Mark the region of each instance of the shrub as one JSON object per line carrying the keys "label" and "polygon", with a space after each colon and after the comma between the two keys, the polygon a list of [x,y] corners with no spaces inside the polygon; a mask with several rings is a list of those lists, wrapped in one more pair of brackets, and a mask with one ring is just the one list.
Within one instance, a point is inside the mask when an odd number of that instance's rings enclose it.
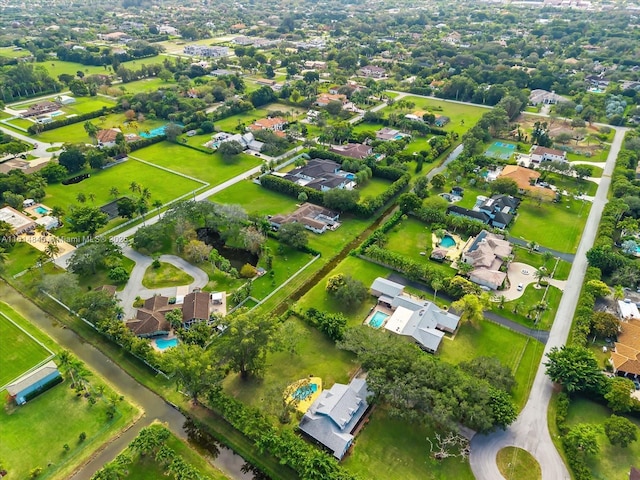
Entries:
{"label": "shrub", "polygon": [[245,264],[244,264],[239,273],[242,278],[252,278],[256,275],[257,271],[255,267],[248,263],[247,263]]}

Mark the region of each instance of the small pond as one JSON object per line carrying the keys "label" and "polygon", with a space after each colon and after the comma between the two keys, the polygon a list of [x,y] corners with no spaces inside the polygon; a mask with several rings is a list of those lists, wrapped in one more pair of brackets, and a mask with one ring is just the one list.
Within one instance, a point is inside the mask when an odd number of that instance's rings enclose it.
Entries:
{"label": "small pond", "polygon": [[223,257],[230,261],[232,267],[236,268],[239,271],[244,265],[248,263],[254,266],[257,265],[259,257],[244,249],[229,247],[226,246],[219,233],[213,229],[209,228],[201,228],[197,230],[197,238],[200,240],[216,249]]}

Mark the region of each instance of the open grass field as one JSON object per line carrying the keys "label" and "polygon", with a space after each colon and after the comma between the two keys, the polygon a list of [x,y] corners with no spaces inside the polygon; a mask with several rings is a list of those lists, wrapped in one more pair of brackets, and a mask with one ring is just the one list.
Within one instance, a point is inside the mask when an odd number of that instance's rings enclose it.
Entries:
{"label": "open grass field", "polygon": [[0,337],[7,348],[3,348],[0,357],[0,386],[4,385],[15,379],[52,355],[52,352],[44,346],[26,330],[23,324],[28,323],[6,304],[0,302]]}
{"label": "open grass field", "polygon": [[541,480],[541,470],[540,466],[533,456],[525,450],[515,447],[505,447],[497,453],[497,462],[499,470],[506,480]]}
{"label": "open grass field", "polygon": [[117,84],[117,87],[124,87],[124,93],[131,93],[135,94],[145,92],[152,92],[178,84],[173,81],[165,81],[159,78],[146,78],[139,80],[135,81],[124,84]]}
{"label": "open grass field", "polygon": [[534,251],[529,251],[528,249],[514,245],[514,262],[518,262],[525,263],[532,266],[537,269],[544,266],[548,269],[548,272],[552,272],[555,267],[556,270],[553,278],[560,280],[566,280],[570,271],[571,264],[565,261],[556,259],[555,258],[545,263],[541,253]]}
{"label": "open grass field", "polygon": [[575,253],[590,210],[591,203],[578,200],[568,197],[563,197],[560,203],[544,203],[539,206],[533,201],[527,198],[521,204],[518,210],[518,215],[510,232],[512,236],[535,242],[542,246],[550,248],[560,252]]}
{"label": "open grass field", "polygon": [[358,189],[360,192],[360,198],[363,199],[367,197],[376,197],[384,192],[388,189],[392,182],[388,180],[384,179],[376,178],[371,178],[367,183],[362,186],[359,186]]}
{"label": "open grass field", "polygon": [[11,58],[20,58],[32,55],[30,51],[26,49],[22,49],[16,50],[15,47],[2,47],[0,50],[0,57]]}
{"label": "open grass field", "polygon": [[143,286],[150,289],[186,285],[191,284],[194,279],[190,275],[171,264],[163,262],[160,262],[160,268],[155,268],[152,266],[148,267],[144,275],[142,282]]}
{"label": "open grass field", "polygon": [[21,118],[14,118],[10,120],[7,120],[7,123],[21,129],[27,129],[31,126],[35,124],[34,123],[27,119]]}
{"label": "open grass field", "polygon": [[[79,71],[83,71],[86,75],[97,74],[111,74],[112,70],[109,66],[105,67],[101,66],[88,66],[77,63],[53,59],[52,61],[48,61],[34,64],[43,66],[49,73],[52,77],[57,78],[62,74],[70,74],[74,75]],[[136,70],[140,69],[142,65],[150,65],[162,63],[163,57],[159,56],[150,57],[138,60],[134,60],[122,63],[126,68]]]}
{"label": "open grass field", "polygon": [[[65,380],[21,407],[5,408],[0,411],[0,457],[8,472],[7,479],[28,479],[33,468],[41,467],[42,471],[41,477],[52,479],[68,478],[70,472],[83,462],[105,442],[129,424],[136,414],[136,408],[125,402],[119,402],[115,417],[111,420],[107,420],[106,410],[108,405],[104,397],[98,398],[96,404],[92,406],[84,397],[78,397],[73,389],[69,388],[69,381]],[[85,432],[86,438],[83,442],[79,441],[80,432]],[[100,383],[92,378],[92,386],[96,386]],[[68,452],[62,447],[66,444],[70,445]],[[108,387],[104,395],[109,393]]]}
{"label": "open grass field", "polygon": [[[115,282],[108,277],[108,269],[104,268],[100,268],[95,274],[84,276],[79,276],[78,280],[80,285],[85,286],[88,288],[97,288],[106,285],[116,285],[117,291],[121,291],[125,286],[127,282]],[[121,266],[130,274],[135,265],[135,262],[127,257],[123,256],[121,259]]]}
{"label": "open grass field", "polygon": [[272,103],[243,113],[231,116],[214,122],[216,130],[228,132],[236,132],[239,125],[244,124],[246,127],[255,121],[267,117],[271,112],[278,111],[290,114],[289,120],[292,120],[305,113],[304,109],[283,104],[276,103]]}
{"label": "open grass field", "polygon": [[448,337],[442,342],[438,356],[445,361],[456,364],[481,356],[496,357],[504,364],[511,368],[518,383],[513,393],[516,404],[522,408],[525,403],[535,375],[544,347],[542,343],[488,321],[483,321],[476,325],[466,323],[462,324],[453,339]]}
{"label": "open grass field", "polygon": [[134,181],[149,189],[151,193],[151,204],[157,199],[165,203],[201,186],[199,182],[193,181],[140,162],[131,159],[121,164],[96,172],[92,172],[90,178],[75,184],[68,185],[56,184],[46,187],[47,195],[43,203],[50,207],[59,206],[66,210],[73,205],[77,205],[76,197],[80,193],[93,193],[95,197],[94,206],[100,206],[113,200],[109,193],[111,187],[117,187],[121,195],[133,195],[129,190],[130,183]]}
{"label": "open grass field", "polygon": [[288,213],[293,212],[296,208],[296,200],[288,196],[263,188],[249,180],[238,183],[210,197],[209,200],[214,202],[226,204],[236,204],[241,205],[249,214],[264,215],[274,215],[280,213]]}
{"label": "open grass field", "polygon": [[[75,103],[60,106],[60,110],[68,114],[83,114],[100,110],[103,107],[113,107],[116,103],[115,101],[103,96],[95,96],[91,97],[74,97],[76,101]],[[27,110],[32,105],[39,103],[41,101],[34,101],[30,102],[19,103],[21,105],[14,107],[19,110]],[[34,122],[28,122],[32,124]]]}
{"label": "open grass field", "polygon": [[[171,449],[188,464],[196,468],[201,475],[205,475],[210,480],[225,480],[229,478],[220,471],[211,465],[208,461],[189,445],[171,434],[164,444]],[[141,456],[126,448],[125,452],[132,455],[133,463],[127,466],[128,474],[122,478],[129,480],[155,480],[166,477],[165,470],[151,455]]]}
{"label": "open grass field", "polygon": [[362,478],[377,480],[443,480],[447,479],[470,480],[474,478],[468,462],[463,462],[458,458],[450,458],[443,460],[436,460],[430,456],[428,438],[435,440],[433,430],[424,426],[391,417],[384,407],[376,407],[369,422],[356,439],[352,453],[343,462],[343,467]]}
{"label": "open grass field", "polygon": [[41,252],[27,242],[17,242],[11,246],[7,253],[8,253],[8,260],[3,267],[4,271],[7,274],[12,276],[21,272],[34,265],[41,254]]}
{"label": "open grass field", "polygon": [[499,315],[531,328],[537,328],[541,330],[549,330],[554,320],[560,300],[562,296],[562,291],[555,287],[550,286],[545,301],[549,307],[541,314],[537,326],[534,322],[536,313],[533,309],[543,298],[544,292],[544,288],[536,289],[532,284],[527,286],[523,294],[520,298],[505,303],[504,308],[500,309],[497,304],[493,304],[493,312]]}
{"label": "open grass field", "polygon": [[[599,454],[587,457],[587,465],[591,470],[592,478],[599,480],[612,479],[627,479],[631,465],[638,466],[638,459],[640,459],[640,441],[633,442],[626,448],[611,445],[604,432],[603,423],[612,413],[607,407],[581,397],[576,397],[571,400],[568,413],[567,422],[570,427],[580,423],[593,424],[599,428],[598,436]],[[628,418],[640,428],[640,422],[637,418],[630,417]]]}
{"label": "open grass field", "polygon": [[223,159],[220,153],[208,154],[166,141],[133,152],[132,157],[142,159],[152,163],[204,181],[212,185],[217,185],[258,165],[262,162],[259,158],[244,154],[240,154],[228,161]]}

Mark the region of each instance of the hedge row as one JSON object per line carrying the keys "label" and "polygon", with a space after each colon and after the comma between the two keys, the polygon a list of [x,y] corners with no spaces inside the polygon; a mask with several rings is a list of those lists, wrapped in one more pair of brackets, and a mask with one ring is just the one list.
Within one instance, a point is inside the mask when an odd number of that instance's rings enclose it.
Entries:
{"label": "hedge row", "polygon": [[29,134],[36,134],[42,131],[47,131],[73,124],[82,122],[114,112],[117,107],[108,107],[104,106],[99,110],[70,117],[66,117],[49,123],[31,125],[28,129]]}
{"label": "hedge row", "polygon": [[494,229],[480,221],[466,218],[461,216],[453,215],[449,215],[443,210],[435,208],[422,208],[410,213],[419,219],[429,225],[438,224],[442,225],[454,231],[461,231],[470,236],[476,236],[483,230],[494,231]]}
{"label": "hedge row", "polygon": [[281,464],[288,466],[298,472],[302,480],[352,480],[356,478],[340,467],[335,459],[325,452],[308,443],[288,429],[279,430],[272,425],[271,421],[262,414],[260,410],[248,406],[220,392],[213,392],[209,397],[209,405],[221,414],[224,418],[253,442],[261,452],[268,452],[280,460]]}
{"label": "hedge row", "polygon": [[379,237],[387,233],[402,220],[403,215],[404,215],[402,211],[398,210],[385,222],[379,227],[366,239],[364,241],[358,249],[358,253],[363,254],[366,248],[374,244]]}
{"label": "hedge row", "polygon": [[[159,143],[167,139],[165,135],[161,135],[148,138],[141,138],[141,139],[127,144],[129,148],[129,152],[132,152],[154,144]],[[115,146],[103,149],[109,157],[116,157],[120,154],[119,147]]]}
{"label": "hedge row", "polygon": [[595,304],[595,297],[588,289],[586,285],[590,280],[601,280],[601,270],[595,267],[588,267],[586,272],[583,287],[578,302],[575,313],[572,334],[572,343],[581,346],[586,346],[591,327],[592,320]]}
{"label": "hedge row", "polygon": [[339,341],[343,339],[347,324],[347,320],[345,316],[340,313],[331,313],[319,310],[312,307],[302,312],[296,314],[311,326],[318,329],[329,337],[332,341]]}

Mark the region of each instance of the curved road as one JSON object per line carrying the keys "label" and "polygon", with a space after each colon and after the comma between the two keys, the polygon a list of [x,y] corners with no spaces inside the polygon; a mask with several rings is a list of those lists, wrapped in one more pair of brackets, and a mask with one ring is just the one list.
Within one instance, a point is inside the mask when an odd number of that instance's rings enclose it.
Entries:
{"label": "curved road", "polygon": [[568,336],[587,266],[586,253],[593,245],[611,182],[611,175],[627,129],[614,127],[616,131],[602,176],[573,264],[566,287],[557,312],[527,403],[515,423],[506,430],[487,435],[474,435],[471,444],[470,465],[477,480],[494,480],[503,478],[496,465],[496,456],[499,450],[507,446],[515,446],[525,449],[536,458],[542,469],[542,480],[570,480],[570,475],[562,459],[554,446],[548,429],[547,416],[548,405],[553,391],[553,382],[546,376],[544,363],[547,354],[551,348],[564,346]]}

